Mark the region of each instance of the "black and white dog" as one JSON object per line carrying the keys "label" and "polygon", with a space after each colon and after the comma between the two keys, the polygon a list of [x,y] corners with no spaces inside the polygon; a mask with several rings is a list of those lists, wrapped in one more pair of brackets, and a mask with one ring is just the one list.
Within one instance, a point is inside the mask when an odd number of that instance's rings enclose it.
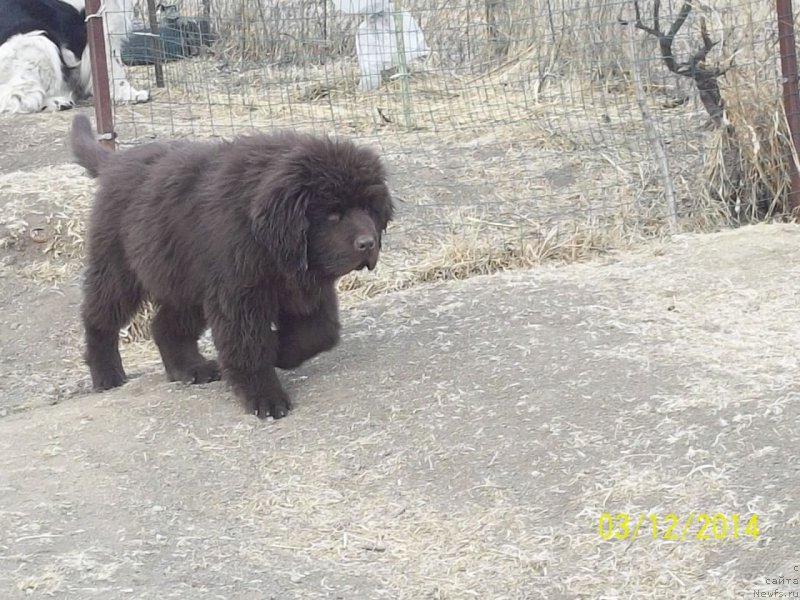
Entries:
{"label": "black and white dog", "polygon": [[[0,0],[0,113],[25,113],[62,110],[72,107],[76,101],[92,94],[92,80],[86,29],[85,0]],[[128,83],[121,57],[121,46],[129,32],[132,13],[131,0],[103,0],[101,7],[106,43],[106,55],[113,100],[119,103],[137,103],[149,100],[149,92],[135,89]]]}

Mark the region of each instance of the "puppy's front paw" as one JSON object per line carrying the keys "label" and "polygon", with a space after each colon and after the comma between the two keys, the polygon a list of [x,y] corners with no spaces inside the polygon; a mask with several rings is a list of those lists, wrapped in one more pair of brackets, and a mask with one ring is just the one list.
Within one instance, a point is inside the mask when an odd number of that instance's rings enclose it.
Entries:
{"label": "puppy's front paw", "polygon": [[287,416],[292,407],[288,395],[282,390],[278,390],[266,397],[259,398],[253,410],[261,420],[271,415],[276,420]]}
{"label": "puppy's front paw", "polygon": [[168,376],[171,381],[179,381],[189,384],[203,384],[221,380],[221,372],[217,361],[211,360],[207,360],[177,371],[168,371]]}
{"label": "puppy's front paw", "polygon": [[281,346],[275,365],[275,366],[283,370],[290,370],[298,367],[307,359],[299,353],[296,348],[290,347],[287,343]]}
{"label": "puppy's front paw", "polygon": [[91,369],[92,382],[94,391],[99,392],[111,389],[123,385],[127,379],[123,370],[111,367],[100,369]]}
{"label": "puppy's front paw", "polygon": [[193,368],[191,371],[193,377],[192,382],[194,384],[201,384],[219,381],[221,378],[221,371],[218,363],[214,360],[208,360]]}

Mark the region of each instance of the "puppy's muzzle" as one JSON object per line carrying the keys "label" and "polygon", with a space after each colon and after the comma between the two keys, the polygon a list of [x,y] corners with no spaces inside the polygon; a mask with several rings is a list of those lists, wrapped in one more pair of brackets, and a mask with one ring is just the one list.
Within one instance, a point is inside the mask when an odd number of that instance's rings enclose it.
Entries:
{"label": "puppy's muzzle", "polygon": [[364,257],[360,269],[367,267],[370,271],[374,270],[378,260],[378,252],[379,254],[377,239],[372,235],[360,235],[354,240],[354,245],[356,252]]}

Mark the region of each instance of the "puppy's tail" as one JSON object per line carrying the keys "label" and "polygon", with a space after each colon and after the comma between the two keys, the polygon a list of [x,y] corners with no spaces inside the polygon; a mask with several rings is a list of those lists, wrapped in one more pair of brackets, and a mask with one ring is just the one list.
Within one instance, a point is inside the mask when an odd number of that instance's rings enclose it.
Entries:
{"label": "puppy's tail", "polygon": [[103,165],[111,156],[112,152],[96,141],[89,118],[83,114],[78,114],[74,117],[70,135],[70,144],[76,162],[87,170],[88,174],[92,177],[97,177]]}

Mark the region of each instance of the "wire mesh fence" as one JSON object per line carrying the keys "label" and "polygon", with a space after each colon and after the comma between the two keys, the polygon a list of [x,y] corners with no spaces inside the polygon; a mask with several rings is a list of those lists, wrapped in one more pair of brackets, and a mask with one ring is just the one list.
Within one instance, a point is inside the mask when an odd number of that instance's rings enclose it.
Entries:
{"label": "wire mesh fence", "polygon": [[[134,27],[122,53],[132,84],[152,90],[151,103],[115,106],[116,131],[123,146],[156,138],[232,136],[256,129],[287,127],[348,137],[379,146],[390,166],[401,212],[387,245],[409,256],[436,248],[482,248],[498,261],[537,259],[547,253],[579,253],[613,237],[657,231],[664,227],[698,228],[765,218],[784,209],[792,161],[791,144],[781,103],[780,59],[774,6],[762,0],[716,0],[712,2],[672,2],[620,0],[332,0],[187,0],[158,8],[158,44],[153,43],[147,1],[134,1]],[[156,80],[155,62],[162,63],[163,82]]]}

